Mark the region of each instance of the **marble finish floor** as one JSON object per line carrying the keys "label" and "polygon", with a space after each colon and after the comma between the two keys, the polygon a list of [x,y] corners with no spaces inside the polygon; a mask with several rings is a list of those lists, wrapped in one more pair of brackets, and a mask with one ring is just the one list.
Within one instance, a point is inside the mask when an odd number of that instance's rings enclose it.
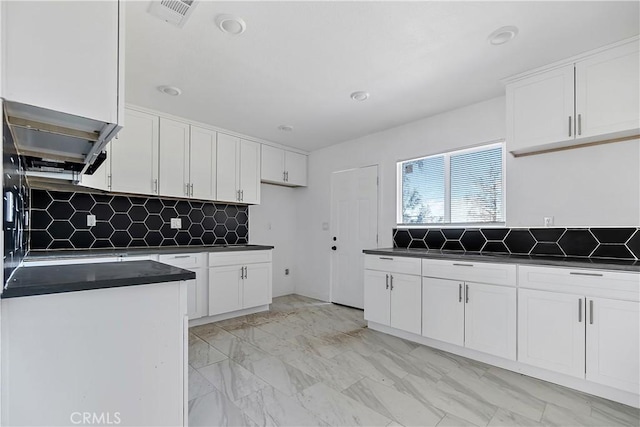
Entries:
{"label": "marble finish floor", "polygon": [[189,345],[189,426],[200,426],[517,426],[639,426],[640,411],[633,408],[427,347],[367,329],[361,311],[294,295],[275,298],[270,311],[190,328]]}

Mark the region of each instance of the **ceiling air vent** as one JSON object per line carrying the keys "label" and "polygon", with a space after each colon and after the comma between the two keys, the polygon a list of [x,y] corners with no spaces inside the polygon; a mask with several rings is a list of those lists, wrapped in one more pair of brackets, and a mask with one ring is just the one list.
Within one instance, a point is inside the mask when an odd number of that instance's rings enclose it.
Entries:
{"label": "ceiling air vent", "polygon": [[160,1],[152,1],[149,9],[149,13],[169,23],[178,27],[182,27],[187,20],[195,6],[195,0],[162,0]]}

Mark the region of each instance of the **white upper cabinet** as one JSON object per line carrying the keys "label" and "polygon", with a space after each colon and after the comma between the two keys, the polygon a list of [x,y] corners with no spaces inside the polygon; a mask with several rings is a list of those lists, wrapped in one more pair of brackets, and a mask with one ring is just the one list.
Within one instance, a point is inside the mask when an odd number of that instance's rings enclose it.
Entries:
{"label": "white upper cabinet", "polygon": [[516,151],[522,148],[563,141],[573,137],[574,105],[574,68],[572,64],[561,68],[517,82],[507,86],[507,148],[511,151]]}
{"label": "white upper cabinet", "polygon": [[2,3],[3,25],[3,88],[2,95],[5,99],[109,123],[121,123],[120,117],[123,99],[123,38],[120,33],[123,23],[122,10],[124,6],[117,1],[87,2],[63,2],[53,1],[33,2],[11,1]]}
{"label": "white upper cabinet", "polygon": [[298,186],[307,186],[307,160],[308,156],[290,151],[285,151],[285,161],[286,181],[287,185]]}
{"label": "white upper cabinet", "polygon": [[640,128],[640,48],[636,42],[615,48],[576,63],[576,99],[577,137],[586,137]]}
{"label": "white upper cabinet", "polygon": [[306,155],[262,144],[261,169],[261,178],[262,182],[290,186],[307,186],[307,157]]}
{"label": "white upper cabinet", "polygon": [[190,189],[191,197],[199,199],[212,200],[216,200],[216,178],[217,136],[216,132],[191,125],[189,173],[190,179]]}
{"label": "white upper cabinet", "polygon": [[638,37],[610,48],[583,55],[549,69],[512,78],[506,83],[507,122],[506,143],[508,150],[516,156],[579,145],[625,138],[637,137],[640,133],[640,48]]}
{"label": "white upper cabinet", "polygon": [[160,194],[164,196],[177,197],[186,197],[190,196],[189,170],[189,135],[190,133],[189,124],[164,118],[160,118],[160,140],[159,172]]}
{"label": "white upper cabinet", "polygon": [[239,192],[239,178],[238,174],[239,164],[239,150],[240,138],[221,133],[219,133],[217,144],[217,166],[216,170],[217,178],[217,200],[228,202],[239,202],[240,197]]}
{"label": "white upper cabinet", "polygon": [[153,195],[159,195],[158,169],[159,155],[159,120],[158,116],[126,108],[125,115],[126,125],[120,133],[118,138],[111,141],[109,145],[109,151],[111,162],[110,190],[118,192]]}
{"label": "white upper cabinet", "polygon": [[260,144],[250,141],[243,140],[237,137],[219,133],[217,148],[217,199],[221,201],[251,204],[258,204],[260,200]]}

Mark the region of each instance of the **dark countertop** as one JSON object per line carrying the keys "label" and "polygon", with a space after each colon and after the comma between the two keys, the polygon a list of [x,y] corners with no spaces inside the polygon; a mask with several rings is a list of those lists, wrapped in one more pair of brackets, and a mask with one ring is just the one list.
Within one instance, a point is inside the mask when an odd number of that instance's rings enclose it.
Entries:
{"label": "dark countertop", "polygon": [[127,262],[93,263],[81,264],[23,267],[17,269],[6,286],[2,295],[2,299],[18,297],[49,294],[149,284],[195,279],[196,274],[190,271],[153,261],[131,261]]}
{"label": "dark countertop", "polygon": [[578,258],[572,257],[554,257],[518,255],[500,254],[483,254],[476,252],[465,252],[419,249],[397,248],[381,248],[364,250],[365,254],[436,259],[464,260],[503,263],[582,268],[636,272],[640,272],[640,261],[608,259]]}
{"label": "dark countertop", "polygon": [[260,250],[269,250],[274,249],[274,246],[265,245],[241,244],[239,245],[220,245],[198,246],[139,248],[116,249],[112,248],[105,249],[63,250],[30,251],[25,259],[27,261],[57,259],[73,258],[123,256],[122,257],[155,254],[167,254],[190,253],[213,252],[243,251]]}

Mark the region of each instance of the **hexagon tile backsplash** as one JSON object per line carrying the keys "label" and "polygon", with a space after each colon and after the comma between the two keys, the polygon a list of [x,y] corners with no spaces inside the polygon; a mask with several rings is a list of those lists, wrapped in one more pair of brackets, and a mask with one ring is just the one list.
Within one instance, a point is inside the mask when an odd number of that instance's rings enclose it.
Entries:
{"label": "hexagon tile backsplash", "polygon": [[[178,200],[71,192],[61,192],[31,189],[30,250],[36,250],[182,246],[190,246],[220,244],[237,244],[248,243],[248,207],[199,201]],[[181,229],[171,229],[170,218],[181,218]],[[87,227],[87,217],[90,213],[96,216],[96,226]]]}
{"label": "hexagon tile backsplash", "polygon": [[640,257],[640,228],[630,227],[555,228],[428,228],[393,229],[393,237],[394,247],[452,251],[513,254],[519,255],[617,259],[637,261]]}

